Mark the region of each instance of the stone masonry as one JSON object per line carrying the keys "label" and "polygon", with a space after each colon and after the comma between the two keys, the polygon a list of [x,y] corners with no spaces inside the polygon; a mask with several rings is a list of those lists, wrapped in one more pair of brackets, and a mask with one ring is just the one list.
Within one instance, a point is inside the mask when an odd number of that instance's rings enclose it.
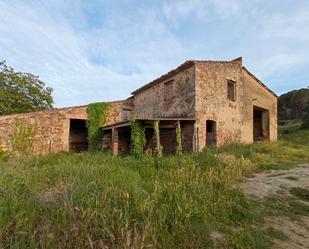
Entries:
{"label": "stone masonry", "polygon": [[[62,108],[35,112],[0,116],[0,143],[2,148],[9,151],[12,151],[12,139],[16,121],[17,119],[23,124],[29,124],[35,128],[35,133],[33,149],[33,155],[52,153],[69,150],[69,143],[70,121],[71,119],[87,120],[86,106],[77,106],[75,107]],[[132,108],[132,101],[128,100],[120,101],[110,102],[110,110],[106,124],[112,124],[122,120],[122,108]]]}
{"label": "stone masonry", "polygon": [[[140,120],[149,126],[152,120],[159,120],[161,139],[167,153],[174,152],[176,144],[175,135],[176,124],[180,125],[182,132],[181,141],[186,150],[192,150],[199,151],[211,144],[219,146],[229,143],[250,143],[261,139],[273,141],[277,141],[277,96],[243,66],[242,57],[231,61],[188,61],[173,70],[145,85],[133,92],[130,98],[120,101],[110,102],[110,109],[105,126],[101,128],[104,134],[102,144],[103,148],[112,150],[116,154],[130,151],[130,119]],[[36,127],[35,139],[33,151],[34,154],[43,154],[69,150],[70,120],[87,120],[86,106],[79,106],[13,115],[0,116],[0,140],[2,148],[12,151],[12,133],[16,119],[27,124],[31,124]],[[151,139],[153,132],[148,128],[147,136]]]}

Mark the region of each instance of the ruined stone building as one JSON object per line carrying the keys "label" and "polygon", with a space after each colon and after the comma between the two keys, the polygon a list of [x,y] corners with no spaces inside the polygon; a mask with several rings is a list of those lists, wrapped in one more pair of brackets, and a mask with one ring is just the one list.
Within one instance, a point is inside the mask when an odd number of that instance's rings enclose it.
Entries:
{"label": "ruined stone building", "polygon": [[[146,141],[145,149],[154,148],[155,144],[153,140],[154,130],[152,123],[155,119],[159,121],[160,141],[164,153],[171,153],[175,151],[176,145],[176,127],[181,128],[181,142],[183,150],[192,151],[199,151],[210,145],[220,146],[229,143],[252,143],[259,140],[277,141],[277,96],[242,65],[242,57],[231,61],[187,61],[175,69],[134,91],[131,97],[122,101],[111,102],[106,124],[102,128],[103,137],[102,142],[102,149],[110,149],[114,154],[130,152],[130,134],[131,126],[130,119],[139,120],[144,124]],[[71,150],[80,152],[87,149],[87,132],[86,123],[87,117],[86,106],[73,107],[56,109],[30,113],[0,116],[0,132],[1,146],[8,150],[12,150],[12,135],[16,118],[25,124],[32,124],[36,126],[36,131],[33,146],[33,153],[38,154]]]}

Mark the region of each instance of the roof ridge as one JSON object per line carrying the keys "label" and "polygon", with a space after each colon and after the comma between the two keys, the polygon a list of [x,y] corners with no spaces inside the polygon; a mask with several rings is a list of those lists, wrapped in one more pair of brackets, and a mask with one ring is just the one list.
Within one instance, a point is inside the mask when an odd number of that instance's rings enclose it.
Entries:
{"label": "roof ridge", "polygon": [[238,58],[231,60],[226,61],[214,60],[192,60],[194,59],[187,60],[181,64],[177,67],[158,77],[142,86],[131,93],[133,95],[134,95],[148,88],[173,75],[174,75],[179,72],[190,67],[196,63],[240,63],[242,66],[242,57],[238,57]]}

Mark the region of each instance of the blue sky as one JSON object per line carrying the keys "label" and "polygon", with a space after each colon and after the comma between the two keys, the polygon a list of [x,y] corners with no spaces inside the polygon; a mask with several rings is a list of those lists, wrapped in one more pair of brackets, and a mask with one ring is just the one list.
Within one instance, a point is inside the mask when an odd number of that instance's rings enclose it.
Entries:
{"label": "blue sky", "polygon": [[297,88],[309,86],[309,1],[305,0],[264,0],[151,0],[94,0],[90,1],[76,0],[69,1],[57,0],[0,0],[0,60],[5,60],[18,71],[30,72],[37,75],[50,86],[54,88],[54,98],[56,107],[84,104],[91,102],[113,100],[129,97],[132,91],[189,59],[199,59],[228,60],[242,56],[246,67],[278,94]]}

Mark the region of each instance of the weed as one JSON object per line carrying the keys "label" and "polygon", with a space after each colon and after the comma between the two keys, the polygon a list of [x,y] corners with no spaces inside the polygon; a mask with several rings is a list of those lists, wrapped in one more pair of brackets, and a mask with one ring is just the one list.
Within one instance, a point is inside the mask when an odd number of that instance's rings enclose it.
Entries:
{"label": "weed", "polygon": [[301,199],[301,200],[308,201],[309,201],[309,190],[302,188],[298,187],[294,187],[290,189],[289,192],[295,196]]}
{"label": "weed", "polygon": [[280,240],[288,240],[288,237],[281,231],[272,227],[270,227],[265,230],[265,231],[269,237]]}
{"label": "weed", "polygon": [[[219,148],[212,148],[196,154],[181,153],[177,156],[154,158],[147,156],[136,159],[130,156],[114,157],[107,153],[99,152],[88,152],[78,155],[71,153],[61,153],[38,157],[10,158],[0,162],[0,248],[7,248],[128,248],[214,248],[209,231],[219,230],[225,234],[227,248],[271,248],[271,238],[283,239],[284,235],[275,230],[263,228],[263,217],[274,215],[309,215],[309,207],[303,203],[290,200],[285,201],[272,198],[262,199],[246,198],[241,191],[235,188],[235,183],[245,176],[249,176],[256,170],[289,167],[293,164],[309,162],[307,137],[308,130],[296,131],[297,138],[288,133],[285,139],[276,143],[259,143],[251,145],[232,145]],[[60,193],[67,190],[60,200],[53,203],[42,201],[42,193]]]}

